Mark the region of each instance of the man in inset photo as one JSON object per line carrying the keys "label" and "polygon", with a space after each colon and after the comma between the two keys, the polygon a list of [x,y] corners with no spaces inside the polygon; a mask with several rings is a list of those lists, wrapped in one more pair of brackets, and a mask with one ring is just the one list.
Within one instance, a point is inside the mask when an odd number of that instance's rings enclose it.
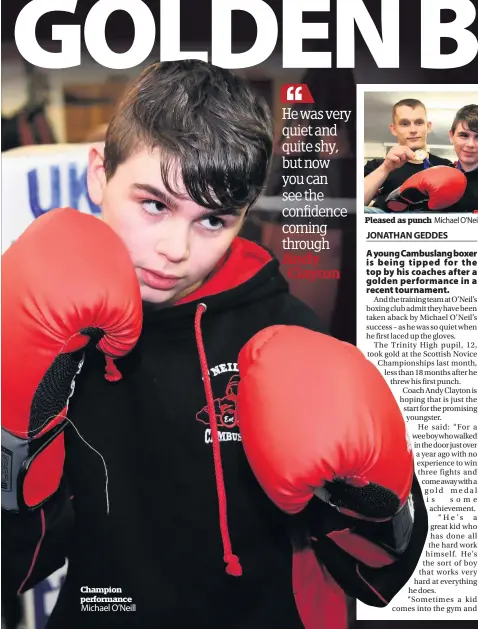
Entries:
{"label": "man in inset photo", "polygon": [[401,187],[404,182],[413,175],[431,167],[439,165],[451,165],[450,161],[432,154],[427,149],[427,137],[432,125],[428,119],[425,105],[421,101],[411,98],[401,100],[393,106],[392,117],[392,122],[389,127],[392,134],[397,138],[398,144],[390,149],[385,158],[371,160],[366,163],[364,171],[364,205],[387,210],[386,200],[390,193]]}

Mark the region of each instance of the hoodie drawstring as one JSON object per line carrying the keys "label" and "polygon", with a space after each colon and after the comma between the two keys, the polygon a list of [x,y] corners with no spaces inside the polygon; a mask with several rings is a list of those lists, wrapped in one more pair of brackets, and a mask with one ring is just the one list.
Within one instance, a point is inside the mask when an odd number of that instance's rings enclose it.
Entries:
{"label": "hoodie drawstring", "polygon": [[105,379],[111,382],[116,382],[122,379],[122,375],[115,363],[114,360],[111,356],[105,355],[105,360],[106,364],[105,369]]}
{"label": "hoodie drawstring", "polygon": [[203,313],[207,310],[207,306],[203,303],[198,305],[195,316],[195,334],[204,386],[206,397],[211,430],[215,475],[219,507],[219,513],[220,527],[227,573],[232,576],[242,576],[242,568],[238,557],[232,551],[227,519],[227,502],[223,471],[221,458],[219,437],[214,404],[213,394],[209,376],[209,372],[201,330],[201,318]]}

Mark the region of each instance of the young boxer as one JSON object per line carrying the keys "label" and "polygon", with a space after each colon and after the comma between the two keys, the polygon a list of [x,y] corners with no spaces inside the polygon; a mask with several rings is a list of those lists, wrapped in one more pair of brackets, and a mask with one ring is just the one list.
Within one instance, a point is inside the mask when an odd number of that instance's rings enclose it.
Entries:
{"label": "young boxer", "polygon": [[147,627],[229,629],[346,629],[346,594],[382,607],[410,578],[425,542],[427,519],[402,416],[384,379],[355,347],[321,334],[315,314],[290,294],[277,262],[266,249],[238,237],[244,216],[264,187],[272,150],[272,121],[267,107],[245,82],[230,72],[197,60],[152,64],[131,86],[110,122],[105,144],[91,148],[88,175],[90,197],[102,208],[103,220],[68,208],[54,210],[37,219],[4,254],[2,262],[2,427],[3,587],[10,592],[25,591],[68,560],[68,573],[47,629],[143,629]]}

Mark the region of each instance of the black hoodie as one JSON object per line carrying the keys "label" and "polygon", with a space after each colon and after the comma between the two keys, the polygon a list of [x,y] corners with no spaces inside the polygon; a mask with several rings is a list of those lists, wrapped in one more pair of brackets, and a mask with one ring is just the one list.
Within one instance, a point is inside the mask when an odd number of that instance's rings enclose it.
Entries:
{"label": "black hoodie", "polygon": [[[47,627],[51,629],[140,629],[147,627],[189,629],[346,629],[346,598],[312,550],[294,542],[305,534],[300,516],[286,516],[266,497],[251,471],[243,451],[235,404],[239,375],[237,367],[238,352],[255,333],[274,324],[291,324],[319,330],[316,314],[290,294],[275,259],[259,246],[238,237],[218,272],[190,297],[168,309],[144,308],[144,329],[135,350],[116,363],[123,377],[115,384],[104,379],[105,363],[103,355],[91,347],[77,381],[68,414],[72,424],[65,429],[66,459],[63,487],[39,510],[27,515],[3,514],[3,587],[5,594],[28,590],[68,560],[68,574]],[[213,461],[211,421],[204,385],[205,369],[209,374],[213,394],[214,420],[218,428],[221,462]],[[227,518],[220,523],[219,504],[227,508]],[[226,569],[239,571],[238,557],[243,576],[231,576]],[[330,506],[322,505],[333,520],[336,513]],[[284,369],[299,368],[285,362]]]}
{"label": "black hoodie", "polygon": [[[4,554],[4,587],[26,590],[68,559],[68,573],[47,629],[177,627],[302,629],[292,589],[292,552],[287,530],[287,519],[267,498],[254,478],[245,457],[235,414],[235,399],[239,377],[237,359],[240,349],[256,332],[273,324],[296,324],[319,330],[315,314],[289,294],[287,283],[279,273],[278,264],[263,248],[237,237],[225,264],[200,290],[175,307],[159,310],[145,308],[142,336],[133,352],[116,363],[123,377],[119,382],[111,383],[104,378],[104,356],[95,350],[88,354],[67,414],[73,425],[66,429],[65,487],[39,512],[25,516],[5,516],[3,522]],[[198,303],[208,306],[199,324],[214,396],[226,493],[228,526],[233,552],[238,555],[244,575],[237,577],[226,575],[218,509],[218,497],[213,460],[210,425],[195,330]],[[118,588],[122,590],[105,596],[131,598],[135,611],[81,611],[80,599],[104,594],[82,592],[82,588]]]}

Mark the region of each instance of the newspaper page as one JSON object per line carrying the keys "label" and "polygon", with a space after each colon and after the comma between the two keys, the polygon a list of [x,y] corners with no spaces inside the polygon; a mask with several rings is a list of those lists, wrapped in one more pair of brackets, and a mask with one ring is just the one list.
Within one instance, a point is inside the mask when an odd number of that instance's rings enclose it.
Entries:
{"label": "newspaper page", "polygon": [[[358,221],[358,345],[380,370],[391,387],[404,415],[415,458],[416,473],[423,489],[429,517],[429,532],[424,552],[412,578],[385,612],[359,606],[358,618],[421,619],[476,619],[477,615],[478,519],[477,509],[478,379],[478,208],[471,203],[457,211],[423,209],[399,211],[379,210],[376,205],[366,206]],[[478,101],[478,91],[475,86],[466,91],[452,86],[435,86],[418,91],[412,86],[361,86],[358,99],[363,122],[363,147],[366,143],[373,105],[385,95],[395,102],[419,97],[431,105],[439,97],[457,99],[458,111]],[[464,120],[457,123],[459,142],[450,131],[452,142],[465,174],[478,165],[475,141],[461,139],[467,135],[468,124]],[[414,136],[411,122],[407,129],[409,144],[418,152],[423,141]],[[469,108],[476,116],[478,106]],[[452,129],[455,123],[450,119],[447,124]],[[423,113],[417,104],[415,111]]]}
{"label": "newspaper page", "polygon": [[[189,629],[441,629],[468,629],[478,621],[476,483],[477,405],[478,77],[476,2],[467,0],[23,0],[2,5],[2,151],[1,176],[2,314],[2,629]],[[253,340],[273,326],[306,329],[321,346],[310,360],[309,347],[290,342],[270,364],[271,387],[258,386],[253,425],[264,425],[259,446],[265,465],[256,467],[238,409],[245,379],[239,358]],[[362,424],[378,396],[344,360],[330,387],[323,387],[334,357],[323,347],[333,337],[344,351],[359,349],[380,372],[379,386],[393,397],[402,439],[390,445],[389,417],[377,416],[388,450],[374,432],[364,455]],[[276,445],[278,416],[304,446],[315,446],[313,462],[287,443],[277,459],[298,465],[277,492],[260,484]],[[393,504],[382,518],[362,496],[377,487]],[[41,227],[64,213],[72,223],[52,241]],[[331,499],[335,483],[359,498],[353,505]],[[105,311],[128,339],[111,344]],[[116,267],[109,247],[121,241],[128,253]],[[349,430],[337,427],[350,416],[327,408],[343,409],[354,394]],[[394,482],[406,476],[408,484],[399,497]],[[132,309],[134,334],[124,332]]]}

